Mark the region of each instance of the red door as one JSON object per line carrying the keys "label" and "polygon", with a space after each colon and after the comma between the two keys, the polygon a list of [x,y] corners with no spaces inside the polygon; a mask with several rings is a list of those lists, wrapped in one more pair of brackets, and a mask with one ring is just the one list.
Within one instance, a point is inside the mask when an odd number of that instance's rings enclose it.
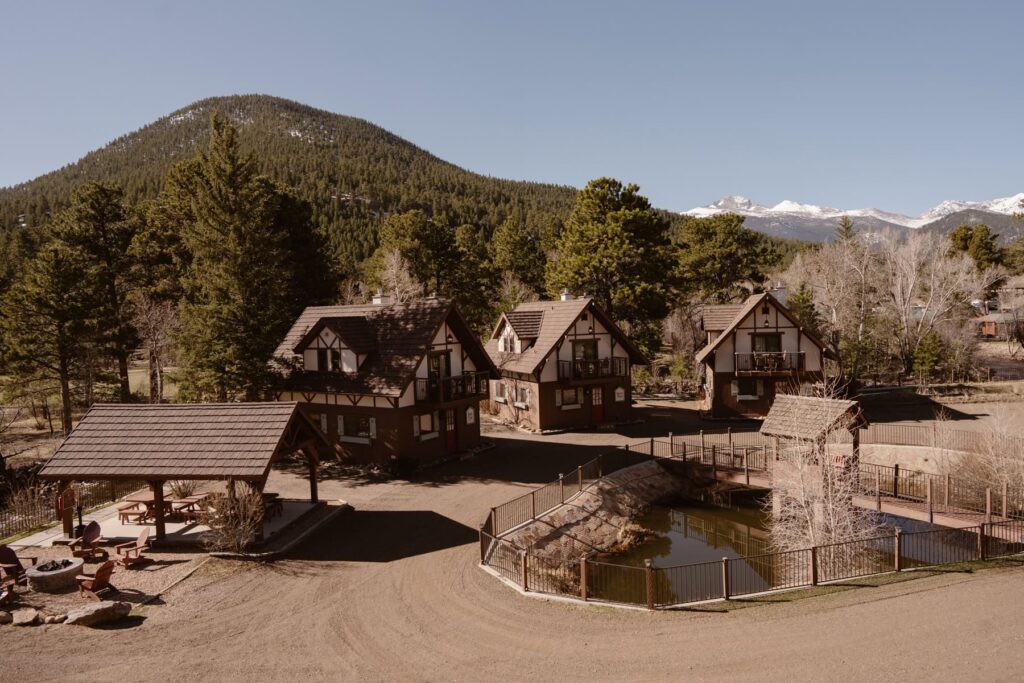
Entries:
{"label": "red door", "polygon": [[455,452],[457,448],[456,414],[455,409],[447,409],[445,412],[447,448],[449,452]]}
{"label": "red door", "polygon": [[591,389],[592,418],[595,423],[599,423],[604,422],[605,416],[603,402],[603,387],[596,386]]}

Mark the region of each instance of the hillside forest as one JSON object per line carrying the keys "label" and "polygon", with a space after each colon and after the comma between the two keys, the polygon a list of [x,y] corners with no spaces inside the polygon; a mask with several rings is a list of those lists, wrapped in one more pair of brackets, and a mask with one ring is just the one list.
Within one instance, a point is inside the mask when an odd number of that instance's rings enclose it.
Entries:
{"label": "hillside forest", "polygon": [[[488,335],[499,314],[528,299],[588,293],[628,330],[657,365],[678,378],[693,378],[692,352],[703,345],[699,310],[784,283],[797,316],[840,350],[842,375],[850,381],[970,366],[973,336],[968,334],[972,300],[989,295],[1019,269],[1014,248],[1002,248],[986,226],[966,226],[949,235],[863,236],[845,219],[834,242],[822,246],[781,240],[745,228],[741,216],[683,217],[653,208],[637,186],[610,178],[597,178],[581,189],[489,179],[452,166],[370,124],[271,98],[245,97],[203,101],[88,156],[75,165],[0,193],[0,400],[56,416],[62,432],[70,429],[73,414],[96,401],[164,401],[168,377],[177,386],[176,400],[250,400],[262,398],[277,380],[270,367],[272,352],[299,312],[309,304],[365,302],[378,287],[400,302],[432,294],[454,298],[478,334]],[[133,393],[128,374],[133,360],[141,360],[148,373],[148,396]]]}

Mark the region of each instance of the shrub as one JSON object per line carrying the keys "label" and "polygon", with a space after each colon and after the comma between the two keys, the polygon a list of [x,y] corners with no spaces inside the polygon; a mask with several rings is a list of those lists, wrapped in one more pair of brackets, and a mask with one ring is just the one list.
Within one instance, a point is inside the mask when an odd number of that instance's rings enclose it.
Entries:
{"label": "shrub", "polygon": [[194,480],[174,480],[169,483],[170,492],[172,497],[178,499],[187,498],[195,494],[198,487],[198,482]]}
{"label": "shrub", "polygon": [[262,528],[264,508],[261,493],[246,487],[242,491],[214,494],[208,498],[208,515],[206,521],[209,531],[204,534],[203,543],[211,551],[241,553],[256,539]]}

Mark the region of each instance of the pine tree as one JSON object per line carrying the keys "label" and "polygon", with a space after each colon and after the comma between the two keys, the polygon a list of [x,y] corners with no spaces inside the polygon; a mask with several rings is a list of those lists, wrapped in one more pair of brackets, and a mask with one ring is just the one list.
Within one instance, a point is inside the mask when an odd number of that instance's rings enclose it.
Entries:
{"label": "pine tree", "polygon": [[603,178],[592,181],[578,193],[575,206],[557,243],[558,258],[548,263],[546,280],[549,293],[555,295],[564,288],[578,294],[591,294],[613,319],[627,323],[636,340],[650,352],[660,347],[660,322],[668,313],[670,300],[677,284],[675,253],[669,240],[669,221],[652,207],[635,184],[624,185],[615,179]]}
{"label": "pine tree", "polygon": [[455,232],[455,244],[458,251],[458,276],[455,280],[453,295],[466,319],[478,334],[486,334],[495,319],[495,307],[493,303],[498,282],[495,270],[490,261],[486,240],[481,229],[473,225],[465,224],[458,227]]}
{"label": "pine tree", "polygon": [[102,341],[116,362],[119,381],[119,398],[123,403],[131,400],[128,369],[129,356],[137,336],[132,325],[132,311],[129,292],[133,286],[132,277],[134,270],[129,248],[139,226],[139,221],[125,206],[123,192],[115,186],[97,183],[88,183],[74,192],[71,206],[57,216],[52,226],[52,233],[55,239],[81,254],[82,259],[89,269],[89,276],[94,278],[99,297],[96,315],[102,335]]}
{"label": "pine tree", "polygon": [[293,222],[303,220],[287,214],[296,208],[277,185],[257,173],[256,159],[240,151],[236,130],[215,114],[211,142],[196,168],[193,202],[194,220],[183,227],[182,238],[192,260],[184,280],[185,299],[180,312],[182,328],[179,341],[186,364],[182,387],[185,397],[257,400],[271,381],[269,362],[278,343],[304,302],[304,293],[295,291],[297,260],[290,250]]}
{"label": "pine tree", "polygon": [[839,219],[835,232],[837,241],[843,242],[852,240],[856,238],[856,230],[853,221],[849,216],[843,215]]}
{"label": "pine tree", "polygon": [[787,307],[802,326],[809,331],[816,335],[821,335],[822,320],[814,301],[813,290],[805,284],[801,284],[799,288],[787,297]]}
{"label": "pine tree", "polygon": [[422,211],[417,209],[388,217],[380,231],[380,244],[374,258],[367,267],[370,281],[376,281],[383,254],[396,250],[410,265],[412,278],[424,284],[424,295],[430,291],[445,295],[452,295],[452,284],[458,273],[459,255],[453,230],[447,226],[445,217],[441,216],[432,220]]}
{"label": "pine tree", "polygon": [[491,243],[492,261],[495,268],[500,272],[510,273],[536,292],[542,292],[544,288],[544,277],[547,260],[541,245],[541,236],[526,226],[521,217],[511,214],[494,232]]}
{"label": "pine tree", "polygon": [[25,384],[40,378],[58,383],[61,404],[61,422],[64,433],[69,433],[72,425],[72,395],[71,380],[77,364],[86,356],[96,328],[96,320],[93,315],[98,306],[98,294],[91,286],[95,281],[80,253],[59,242],[53,241],[43,246],[20,278],[11,288],[0,307],[0,335],[4,340],[4,363],[10,375],[9,380],[16,384]]}
{"label": "pine tree", "polygon": [[695,293],[704,300],[727,302],[742,294],[746,283],[759,283],[765,279],[764,269],[777,261],[777,256],[763,235],[744,227],[744,218],[736,214],[723,214],[702,218],[688,219],[677,232],[676,238],[681,275],[685,290]]}

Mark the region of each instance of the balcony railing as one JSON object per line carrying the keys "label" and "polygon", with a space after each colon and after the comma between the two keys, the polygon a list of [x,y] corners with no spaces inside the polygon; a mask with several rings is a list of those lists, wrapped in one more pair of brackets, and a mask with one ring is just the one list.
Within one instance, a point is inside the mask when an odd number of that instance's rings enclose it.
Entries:
{"label": "balcony railing", "polygon": [[735,353],[735,371],[743,373],[766,373],[799,371],[805,369],[805,352],[752,352],[750,353]]}
{"label": "balcony railing", "polygon": [[627,358],[610,358],[587,360],[574,360],[570,361],[562,360],[558,361],[558,379],[594,379],[608,377],[625,377],[628,372]]}
{"label": "balcony railing", "polygon": [[443,403],[472,397],[486,398],[489,390],[489,374],[485,372],[470,372],[455,376],[422,378],[416,379],[416,401],[423,403]]}

